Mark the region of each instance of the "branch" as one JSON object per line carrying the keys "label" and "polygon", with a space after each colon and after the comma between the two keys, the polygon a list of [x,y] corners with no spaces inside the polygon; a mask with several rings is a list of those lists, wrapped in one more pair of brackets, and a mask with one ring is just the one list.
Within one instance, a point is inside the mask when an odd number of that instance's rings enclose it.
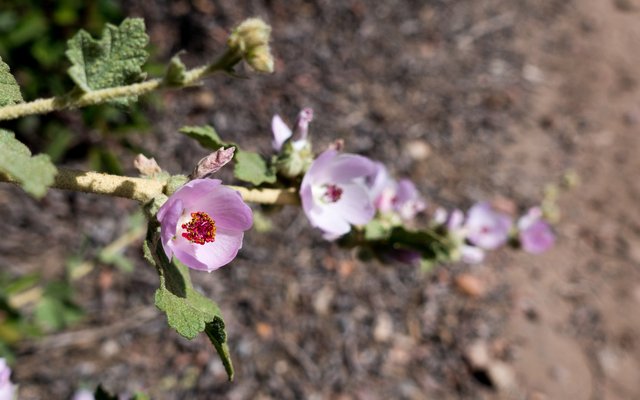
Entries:
{"label": "branch", "polygon": [[[158,195],[164,192],[166,184],[165,180],[159,180],[129,177],[86,171],[81,171],[65,168],[58,168],[58,173],[55,178],[52,188],[74,191],[100,194],[131,199],[144,203],[148,202]],[[238,191],[246,202],[277,205],[298,205],[300,201],[296,190],[292,188],[284,189],[252,189],[236,186],[228,186]],[[10,178],[0,174],[0,181],[17,183]]]}

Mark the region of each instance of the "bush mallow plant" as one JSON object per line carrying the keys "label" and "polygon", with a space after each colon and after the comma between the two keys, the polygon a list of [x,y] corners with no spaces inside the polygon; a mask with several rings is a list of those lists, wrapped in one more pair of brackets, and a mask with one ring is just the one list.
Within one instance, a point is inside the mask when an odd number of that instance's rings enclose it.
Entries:
{"label": "bush mallow plant", "polygon": [[217,179],[197,179],[189,182],[173,193],[158,211],[157,217],[161,225],[161,239],[164,250],[169,260],[173,256],[192,269],[210,272],[227,264],[233,260],[242,246],[244,231],[250,229],[253,222],[251,209],[244,202],[238,192],[225,186]]}
{"label": "bush mallow plant", "polygon": [[[211,272],[233,261],[242,245],[245,231],[253,226],[253,213],[245,202],[273,205],[301,205],[312,226],[319,228],[325,237],[343,246],[356,247],[383,260],[398,260],[425,265],[461,260],[476,263],[483,259],[485,250],[493,250],[506,243],[518,243],[526,252],[539,253],[549,248],[556,238],[539,209],[533,208],[513,226],[512,217],[494,209],[486,202],[472,206],[466,217],[458,209],[422,227],[418,217],[426,208],[426,203],[413,183],[409,180],[392,178],[385,166],[360,155],[343,152],[344,142],[339,139],[314,159],[309,132],[313,111],[306,107],[300,113],[292,131],[277,114],[272,121],[274,155],[266,159],[259,154],[240,148],[238,144],[223,141],[212,126],[186,126],[179,131],[214,152],[198,162],[190,176],[170,175],[152,159],[141,156],[134,162],[142,177],[130,177],[75,170],[54,165],[46,154],[35,155],[9,131],[0,129],[0,180],[17,184],[34,197],[42,198],[49,188],[54,188],[128,198],[139,202],[148,218],[147,235],[143,245],[144,257],[157,271],[160,283],[155,293],[155,305],[166,314],[168,324],[188,340],[203,332],[218,352],[230,380],[234,375],[223,317],[219,306],[195,290],[190,279],[190,269]],[[246,21],[233,30],[221,55],[199,67],[187,69],[177,55],[169,62],[164,76],[147,79],[143,67],[148,55],[146,48],[149,39],[142,19],[127,19],[119,26],[106,26],[101,39],[95,39],[85,32],[80,32],[68,41],[69,75],[76,85],[71,92],[57,98],[24,101],[18,84],[5,63],[0,61],[0,121],[108,102],[126,106],[142,95],[165,88],[189,87],[219,72],[234,74],[236,65],[244,60],[255,72],[273,72],[273,62],[269,42],[271,29],[264,21],[254,18]],[[227,186],[209,177],[229,161],[234,163],[233,177],[245,186]],[[0,400],[12,397],[16,389],[9,379],[10,370],[0,358]]]}

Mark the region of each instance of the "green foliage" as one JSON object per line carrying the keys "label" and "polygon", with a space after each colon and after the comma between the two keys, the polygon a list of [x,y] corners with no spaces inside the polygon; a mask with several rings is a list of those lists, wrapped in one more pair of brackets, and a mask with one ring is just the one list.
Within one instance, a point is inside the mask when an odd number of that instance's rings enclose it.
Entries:
{"label": "green foliage", "polygon": [[19,103],[23,101],[20,89],[15,79],[11,73],[8,65],[2,61],[2,59],[0,56],[0,107],[2,106]]}
{"label": "green foliage", "polygon": [[186,74],[186,68],[180,59],[179,55],[175,55],[170,61],[164,76],[163,80],[165,85],[172,86],[177,86],[181,85],[185,82]]}
{"label": "green foliage", "polygon": [[179,132],[191,138],[196,140],[202,146],[208,149],[216,150],[229,144],[223,141],[222,141],[215,129],[212,126],[207,125],[203,126],[186,126],[180,129]]}
{"label": "green foliage", "polygon": [[[146,61],[148,54],[145,48],[148,43],[148,37],[145,31],[144,20],[137,18],[128,18],[118,27],[108,24],[103,31],[102,38],[98,40],[93,39],[90,34],[83,30],[79,31],[73,38],[68,41],[68,49],[66,55],[73,65],[68,71],[69,75],[82,91],[87,92],[134,83],[143,79],[142,66]],[[121,99],[126,104],[136,99],[134,98]]]}
{"label": "green foliage", "polygon": [[234,174],[237,179],[251,183],[254,185],[258,186],[264,183],[275,183],[277,178],[276,179],[275,169],[267,165],[265,161],[260,155],[256,153],[239,150],[235,154],[234,158],[236,162],[234,169]]}
{"label": "green foliage", "polygon": [[[22,339],[40,337],[43,333],[65,328],[76,322],[83,316],[83,312],[72,300],[72,288],[68,279],[49,282],[41,287],[41,276],[33,274],[15,277],[3,273],[0,277],[0,327],[0,356],[12,358],[11,346]],[[30,307],[33,303],[36,307]]]}
{"label": "green foliage", "polygon": [[51,282],[46,287],[42,296],[36,305],[34,316],[37,324],[45,331],[51,331],[63,329],[80,320],[83,316],[82,310],[72,302],[72,290],[70,286],[67,282]]}
{"label": "green foliage", "polygon": [[213,150],[217,150],[222,147],[234,146],[236,149],[234,156],[235,165],[234,170],[234,176],[238,179],[242,181],[248,182],[256,186],[267,184],[275,183],[277,179],[274,166],[267,164],[263,157],[256,153],[240,150],[237,144],[230,142],[226,142],[221,139],[213,127],[208,125],[204,126],[187,126],[180,129],[180,132],[196,140],[204,147]]}
{"label": "green foliage", "polygon": [[155,294],[155,303],[158,308],[166,313],[169,325],[173,328],[182,336],[188,339],[192,339],[200,333],[204,331],[216,349],[230,380],[233,379],[234,372],[226,340],[226,335],[224,321],[218,305],[195,290],[192,285],[187,267],[175,260],[168,260],[159,242],[158,232],[150,225],[148,238],[144,244],[145,258],[156,267],[160,278],[160,285]]}
{"label": "green foliage", "polygon": [[[118,0],[98,0],[87,2],[80,0],[62,0],[48,3],[44,9],[40,0],[4,0],[0,9],[0,56],[12,69],[25,99],[64,95],[74,87],[74,83],[66,73],[68,66],[65,56],[67,38],[82,28],[97,37],[107,23],[119,23],[124,19]],[[31,116],[17,121],[7,121],[5,127],[11,130],[35,152],[49,154],[53,162],[65,161],[70,155],[75,159],[91,158],[91,168],[97,171],[115,173],[123,170],[114,157],[94,151],[96,139],[81,133],[90,130],[92,135],[99,134],[101,143],[108,143],[107,147],[102,146],[102,153],[120,153],[122,149],[141,152],[123,133],[141,132],[148,129],[149,122],[136,103],[125,110],[108,105],[93,106],[79,110],[84,119],[68,121],[61,125],[52,114]],[[151,67],[148,62],[144,70]],[[144,101],[153,99],[150,95]]]}
{"label": "green foliage", "polygon": [[0,173],[3,173],[20,183],[24,190],[35,197],[40,198],[45,195],[48,187],[53,183],[57,170],[47,155],[38,155],[32,157],[29,149],[20,142],[16,140],[13,133],[5,130],[0,129]]}

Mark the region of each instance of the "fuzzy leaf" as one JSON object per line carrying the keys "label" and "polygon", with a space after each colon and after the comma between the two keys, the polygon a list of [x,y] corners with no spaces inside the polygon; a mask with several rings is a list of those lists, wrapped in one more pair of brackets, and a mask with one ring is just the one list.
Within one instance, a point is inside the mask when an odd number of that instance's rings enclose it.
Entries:
{"label": "fuzzy leaf", "polygon": [[235,157],[236,164],[234,170],[234,175],[237,179],[251,183],[257,186],[263,183],[272,183],[276,182],[276,175],[273,167],[267,165],[265,161],[260,155],[256,153],[238,150]]}
{"label": "fuzzy leaf", "polygon": [[46,193],[48,187],[53,183],[57,170],[50,160],[48,156],[42,154],[35,156],[31,156],[29,149],[15,138],[13,133],[5,130],[0,129],[0,174],[5,174],[10,178],[18,182],[26,192],[37,198],[43,197]]}
{"label": "fuzzy leaf", "polygon": [[180,129],[179,132],[189,137],[198,141],[200,145],[206,148],[213,150],[217,150],[221,147],[225,147],[230,145],[230,143],[225,142],[221,140],[221,139],[213,127],[208,125],[202,126],[186,126]]}
{"label": "fuzzy leaf", "polygon": [[[97,40],[92,38],[86,31],[82,30],[67,42],[68,49],[65,53],[72,64],[68,71],[69,75],[81,90],[85,92],[130,84],[145,79],[141,68],[149,55],[145,49],[149,39],[145,31],[144,21],[139,18],[126,18],[119,27],[107,24],[103,31],[101,39]],[[134,98],[118,99],[120,103],[127,103],[136,99]]]}
{"label": "fuzzy leaf", "polygon": [[170,61],[167,70],[163,79],[165,84],[169,86],[179,86],[184,84],[186,75],[186,68],[180,59],[179,55],[175,55]]}
{"label": "fuzzy leaf", "polygon": [[216,349],[230,380],[233,379],[234,372],[226,339],[225,324],[218,305],[195,290],[192,285],[187,267],[176,260],[169,261],[160,245],[157,232],[151,238],[146,240],[144,246],[145,258],[155,265],[160,277],[160,285],[155,294],[155,303],[158,308],[166,313],[169,325],[173,328],[182,336],[190,340],[197,336],[200,332],[205,332]]}
{"label": "fuzzy leaf", "polygon": [[0,58],[0,107],[13,104],[19,103],[23,101],[20,89],[15,79],[11,73],[8,65],[2,61],[2,58]]}

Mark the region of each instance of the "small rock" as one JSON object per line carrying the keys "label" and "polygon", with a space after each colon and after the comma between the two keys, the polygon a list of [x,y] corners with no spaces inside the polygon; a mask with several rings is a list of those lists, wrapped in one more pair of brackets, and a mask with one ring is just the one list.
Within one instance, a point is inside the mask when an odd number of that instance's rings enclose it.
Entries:
{"label": "small rock", "polygon": [[541,83],[544,81],[545,77],[543,72],[540,68],[532,64],[528,64],[523,67],[522,74],[523,78],[531,83]]}
{"label": "small rock", "polygon": [[256,325],[256,331],[261,338],[264,339],[270,339],[273,335],[273,330],[272,326],[266,323],[262,322],[258,322]]}
{"label": "small rock", "polygon": [[479,279],[469,274],[464,273],[456,276],[455,281],[456,286],[462,293],[471,297],[479,297],[485,294],[486,290],[485,284]]}
{"label": "small rock", "polygon": [[488,347],[486,342],[480,340],[473,343],[466,348],[464,355],[471,368],[475,370],[482,370],[486,368],[489,364],[491,359]]}
{"label": "small rock", "polygon": [[330,306],[335,294],[334,290],[329,286],[325,286],[317,293],[313,302],[314,309],[318,314],[323,315],[327,314],[329,310]]}
{"label": "small rock", "polygon": [[387,313],[382,313],[377,316],[376,320],[373,334],[376,341],[380,342],[384,342],[388,341],[391,337],[393,333],[393,322],[391,316]]}
{"label": "small rock", "polygon": [[428,143],[422,140],[412,140],[407,143],[405,148],[410,158],[416,161],[422,161],[427,159],[430,155],[432,150]]}
{"label": "small rock", "polygon": [[516,385],[515,375],[512,368],[507,364],[501,361],[495,361],[488,366],[487,373],[493,386],[502,391],[513,389]]}

